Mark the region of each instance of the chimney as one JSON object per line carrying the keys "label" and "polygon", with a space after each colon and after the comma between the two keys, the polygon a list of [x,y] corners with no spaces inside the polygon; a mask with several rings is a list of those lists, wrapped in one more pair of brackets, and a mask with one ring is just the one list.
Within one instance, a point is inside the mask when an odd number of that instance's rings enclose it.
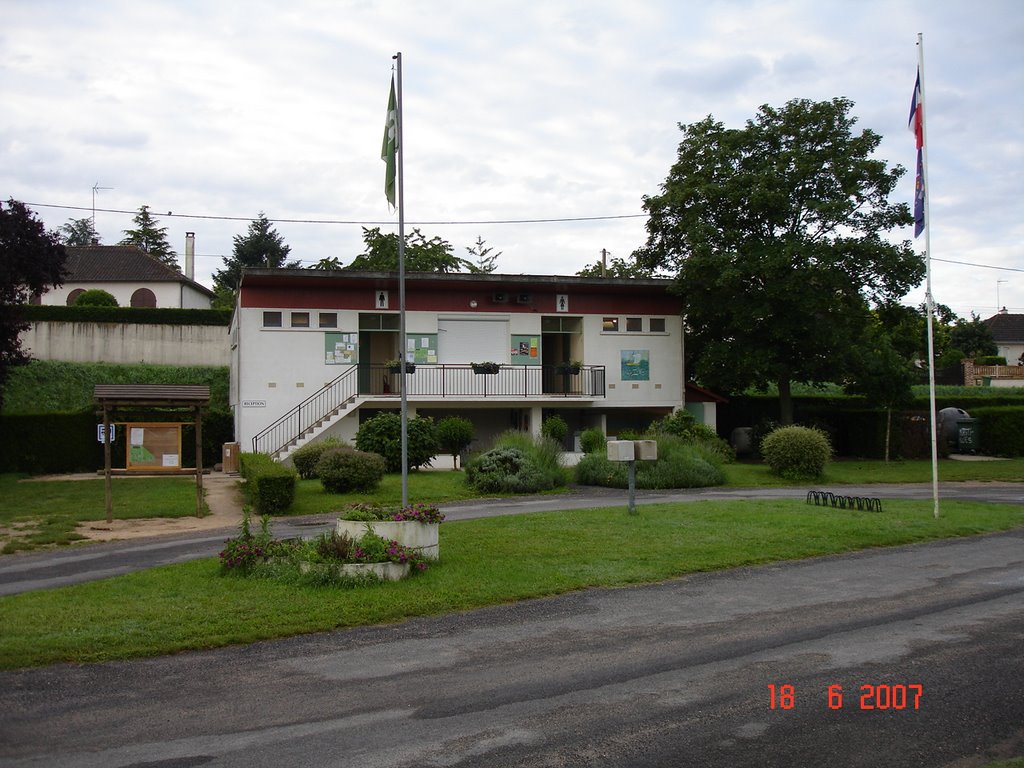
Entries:
{"label": "chimney", "polygon": [[185,275],[189,280],[194,280],[195,237],[195,232],[186,232],[185,255]]}

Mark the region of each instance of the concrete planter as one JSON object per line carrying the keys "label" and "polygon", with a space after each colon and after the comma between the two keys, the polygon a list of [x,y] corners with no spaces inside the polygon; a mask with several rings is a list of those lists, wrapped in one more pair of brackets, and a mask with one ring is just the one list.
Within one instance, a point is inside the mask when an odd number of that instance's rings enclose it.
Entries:
{"label": "concrete planter", "polygon": [[434,559],[439,558],[439,524],[435,523],[430,524],[413,521],[366,521],[338,520],[335,527],[338,535],[348,534],[352,539],[359,539],[370,529],[376,535],[386,540],[393,540],[404,546],[414,548],[425,558]]}
{"label": "concrete planter", "polygon": [[369,576],[385,581],[398,581],[409,574],[411,567],[411,563],[395,563],[391,562],[346,564],[316,563],[303,561],[299,563],[300,573],[306,573],[312,571],[337,571],[341,576],[359,578]]}

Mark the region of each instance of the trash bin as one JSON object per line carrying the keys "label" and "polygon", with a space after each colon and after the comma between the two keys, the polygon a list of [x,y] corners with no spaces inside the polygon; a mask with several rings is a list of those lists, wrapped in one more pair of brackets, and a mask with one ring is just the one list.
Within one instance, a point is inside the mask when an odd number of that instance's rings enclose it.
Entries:
{"label": "trash bin", "polygon": [[232,443],[227,443],[223,444],[222,453],[222,464],[224,473],[237,473],[239,470],[239,460],[240,444],[236,442]]}
{"label": "trash bin", "polygon": [[959,437],[959,421],[970,419],[969,413],[962,409],[953,407],[949,407],[939,410],[938,415],[938,424],[940,445],[950,452],[960,452]]}
{"label": "trash bin", "polygon": [[978,445],[978,434],[977,419],[968,417],[957,419],[957,438],[958,452],[962,454],[976,454]]}

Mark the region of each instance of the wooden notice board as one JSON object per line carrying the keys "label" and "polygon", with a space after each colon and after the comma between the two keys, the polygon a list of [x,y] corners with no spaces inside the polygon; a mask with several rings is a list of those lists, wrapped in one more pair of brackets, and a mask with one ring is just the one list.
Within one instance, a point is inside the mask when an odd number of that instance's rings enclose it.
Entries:
{"label": "wooden notice board", "polygon": [[181,466],[181,423],[129,423],[125,425],[127,436],[127,449],[126,466],[127,470],[143,471],[179,470]]}

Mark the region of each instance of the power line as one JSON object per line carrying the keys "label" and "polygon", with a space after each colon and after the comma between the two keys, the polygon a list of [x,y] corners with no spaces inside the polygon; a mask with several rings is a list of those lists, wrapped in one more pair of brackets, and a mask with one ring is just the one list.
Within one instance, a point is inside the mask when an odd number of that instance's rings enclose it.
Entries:
{"label": "power line", "polygon": [[994,269],[1015,272],[1024,272],[1024,268],[1016,268],[982,264],[944,259],[933,257],[932,261],[983,268]]}
{"label": "power line", "polygon": [[[467,221],[452,220],[448,221],[415,221],[406,223],[414,225],[436,226],[443,225],[482,225],[556,223],[646,218],[648,214],[628,214],[622,215],[529,219],[485,220]],[[393,224],[394,220],[368,221],[328,219],[300,219],[278,218],[267,216],[268,220],[277,223],[348,225],[382,225]],[[191,219],[232,221],[253,221],[252,217],[243,217],[218,215],[178,214],[170,212],[166,214],[156,214],[165,217]],[[93,210],[78,206],[32,203],[25,202],[26,206],[38,208],[43,207],[70,210]],[[97,208],[96,211],[107,213],[134,215],[137,211]]]}

